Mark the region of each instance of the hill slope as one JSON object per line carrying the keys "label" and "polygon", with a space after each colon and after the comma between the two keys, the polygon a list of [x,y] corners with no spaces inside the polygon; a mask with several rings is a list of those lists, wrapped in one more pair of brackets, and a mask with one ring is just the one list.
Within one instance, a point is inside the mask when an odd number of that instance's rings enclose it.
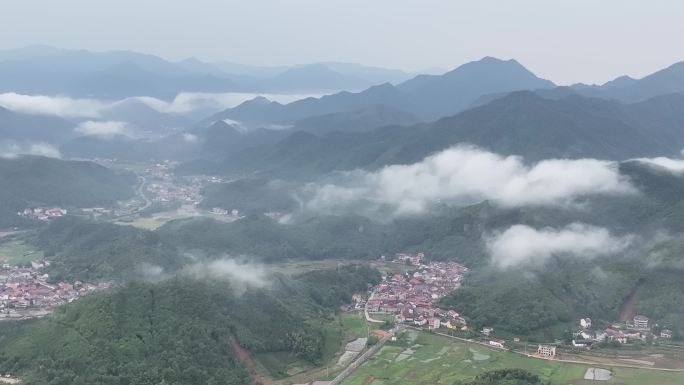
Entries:
{"label": "hill slope", "polygon": [[111,170],[91,162],[65,161],[51,158],[23,156],[16,158],[0,158],[0,226],[7,226],[18,222],[17,211],[33,206],[90,207],[111,205],[117,201],[130,198],[134,195],[133,186],[136,182],[135,177],[130,174],[118,174]]}

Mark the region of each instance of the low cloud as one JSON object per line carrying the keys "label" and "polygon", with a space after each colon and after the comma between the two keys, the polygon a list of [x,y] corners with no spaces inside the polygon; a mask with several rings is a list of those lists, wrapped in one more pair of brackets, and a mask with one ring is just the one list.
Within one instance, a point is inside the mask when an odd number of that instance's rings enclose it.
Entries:
{"label": "low cloud", "polygon": [[49,144],[40,142],[38,143],[23,144],[11,143],[6,143],[4,144],[0,143],[0,157],[7,158],[14,158],[23,155],[29,155],[50,157],[55,158],[61,158],[61,154],[58,148]]}
{"label": "low cloud", "polygon": [[500,205],[507,207],[530,205],[564,205],[574,203],[577,199],[594,194],[627,194],[637,192],[628,180],[620,175],[616,163],[592,159],[567,160],[563,159],[546,160],[527,166],[519,156],[503,156],[470,146],[457,146],[432,155],[417,163],[409,165],[392,165],[375,172],[356,171],[347,173],[333,183],[309,185],[305,207],[319,211],[334,211],[338,209],[353,207],[388,208],[394,215],[415,214],[420,213],[436,202],[453,203],[472,203],[484,200],[493,200]]}
{"label": "low cloud", "polygon": [[130,132],[128,125],[124,122],[112,121],[87,121],[79,124],[74,130],[78,133],[88,136],[95,136],[109,138],[120,135],[124,135],[128,136]]}
{"label": "low cloud", "polygon": [[658,166],[666,169],[674,173],[680,173],[684,172],[684,159],[676,159],[664,157],[657,157],[653,158],[638,158],[634,160],[649,164]]}
{"label": "low cloud", "polygon": [[229,282],[238,295],[248,288],[259,288],[268,286],[270,272],[264,265],[253,263],[246,257],[224,257],[219,259],[209,260],[204,260],[193,255],[185,255],[189,263],[178,272],[168,272],[160,266],[148,264],[143,264],[138,267],[138,274],[140,278],[152,282],[159,282],[173,277],[179,275],[199,280],[219,280]]}
{"label": "low cloud", "polygon": [[207,261],[196,261],[184,267],[180,273],[181,275],[199,280],[217,280],[229,282],[235,293],[239,295],[249,288],[260,288],[268,286],[270,282],[269,279],[270,272],[264,265],[251,262],[249,258],[245,257],[223,257],[223,258]]}
{"label": "low cloud", "polygon": [[184,133],[182,136],[184,141],[188,143],[195,143],[198,141],[198,137],[196,135],[188,133]]}
{"label": "low cloud", "polygon": [[96,118],[101,117],[101,110],[132,99],[137,100],[160,112],[176,115],[188,115],[194,112],[204,116],[227,108],[231,108],[259,96],[263,96],[271,100],[286,103],[312,96],[320,96],[320,94],[266,94],[244,93],[220,93],[180,92],[171,102],[149,96],[139,96],[127,98],[116,101],[105,101],[96,99],[80,98],[74,98],[63,96],[29,95],[10,92],[8,93],[0,93],[0,106],[13,111],[32,114],[40,114],[53,115],[68,118]]}
{"label": "low cloud", "polygon": [[503,268],[522,265],[531,263],[540,264],[553,256],[561,256],[591,259],[599,256],[616,254],[626,249],[632,242],[632,237],[628,236],[621,237],[613,236],[608,229],[579,223],[574,223],[560,229],[548,228],[537,229],[524,225],[515,225],[502,232],[485,237],[487,248],[494,265]]}
{"label": "low cloud", "polygon": [[105,103],[92,99],[77,99],[61,96],[27,95],[12,93],[2,93],[0,96],[0,106],[10,110],[23,113],[53,115],[66,118],[75,117],[89,117],[94,118],[99,116],[99,110],[105,106]]}

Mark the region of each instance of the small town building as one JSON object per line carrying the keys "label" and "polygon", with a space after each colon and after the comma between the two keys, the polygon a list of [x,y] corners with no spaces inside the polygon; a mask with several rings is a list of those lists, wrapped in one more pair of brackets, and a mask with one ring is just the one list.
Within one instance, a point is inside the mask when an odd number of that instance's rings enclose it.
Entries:
{"label": "small town building", "polygon": [[636,329],[640,329],[645,330],[649,329],[649,320],[650,319],[645,316],[641,315],[636,315],[633,320],[634,326]]}
{"label": "small town building", "polygon": [[495,347],[503,349],[505,348],[505,341],[496,339],[489,340],[489,345]]}
{"label": "small town building", "polygon": [[660,333],[660,337],[662,338],[671,339],[672,337],[672,330],[666,329],[662,329]]}
{"label": "small town building", "polygon": [[556,354],[556,348],[555,346],[547,345],[540,345],[542,344],[538,345],[537,355],[541,357],[548,358],[555,358]]}
{"label": "small town building", "polygon": [[589,318],[584,318],[580,320],[580,327],[583,329],[588,329],[592,327],[592,320]]}

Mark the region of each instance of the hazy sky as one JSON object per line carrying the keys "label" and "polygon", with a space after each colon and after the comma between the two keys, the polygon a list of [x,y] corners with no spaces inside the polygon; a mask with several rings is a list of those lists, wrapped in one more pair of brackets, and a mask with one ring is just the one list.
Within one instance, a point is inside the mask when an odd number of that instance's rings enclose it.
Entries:
{"label": "hazy sky", "polygon": [[94,50],[126,49],[156,54],[173,60],[193,56],[206,60],[222,60],[261,65],[290,64],[332,60],[354,62],[413,70],[435,67],[449,68],[486,56],[516,59],[538,75],[562,84],[576,82],[602,82],[623,74],[639,77],[684,59],[684,1],[676,0],[469,0],[192,0],[6,0],[0,6],[0,49],[15,48],[32,44],[47,44],[65,48],[80,48]]}

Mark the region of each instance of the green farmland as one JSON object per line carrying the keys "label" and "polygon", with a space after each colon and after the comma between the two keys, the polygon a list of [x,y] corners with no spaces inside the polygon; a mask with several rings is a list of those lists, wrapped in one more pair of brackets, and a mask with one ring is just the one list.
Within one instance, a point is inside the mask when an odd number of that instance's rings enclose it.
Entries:
{"label": "green farmland", "polygon": [[574,364],[536,359],[505,351],[490,349],[480,345],[462,342],[431,334],[409,330],[397,343],[388,344],[343,382],[344,385],[417,385],[421,384],[442,385],[451,385],[458,380],[468,380],[485,371],[506,368],[521,368],[537,374],[543,379],[557,385],[597,385],[601,384],[622,385],[663,385],[684,383],[684,373],[602,366],[612,372],[612,379],[608,381],[592,381],[583,379],[588,365]]}

